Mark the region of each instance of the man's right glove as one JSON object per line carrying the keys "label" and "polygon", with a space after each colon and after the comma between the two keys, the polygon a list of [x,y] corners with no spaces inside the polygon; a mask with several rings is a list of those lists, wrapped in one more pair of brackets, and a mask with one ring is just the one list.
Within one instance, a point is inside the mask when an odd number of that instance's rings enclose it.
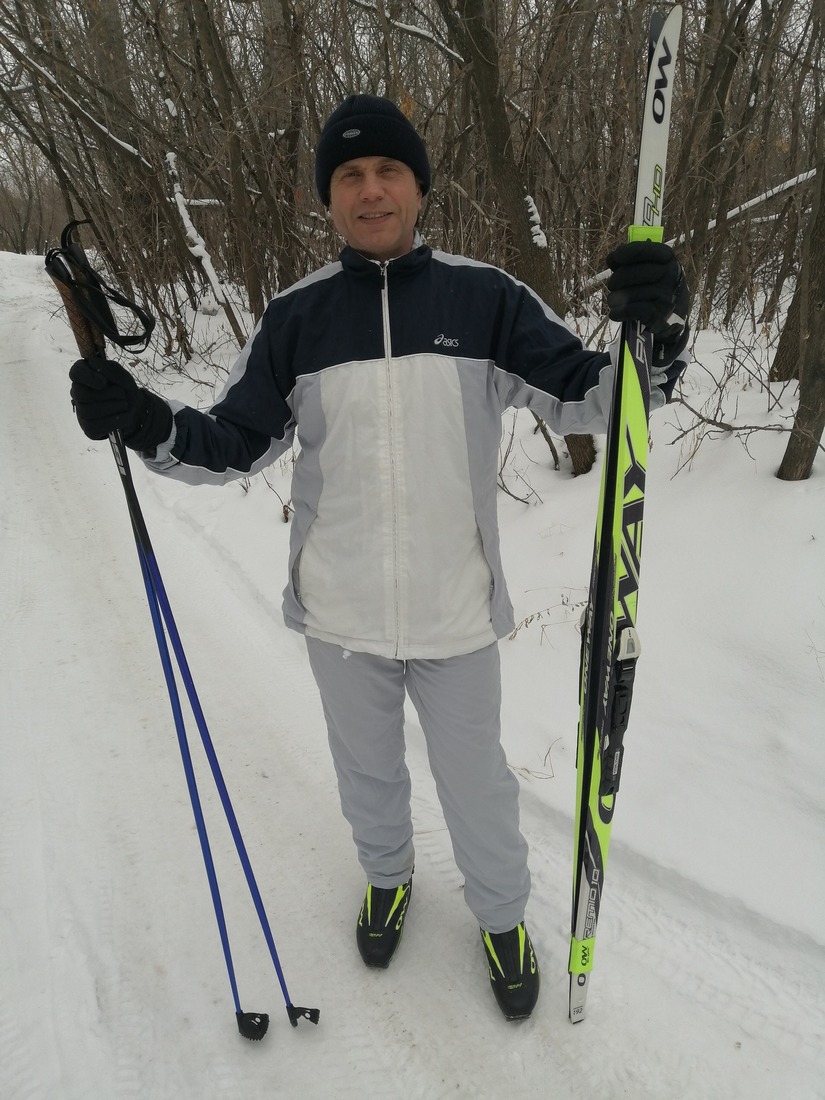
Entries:
{"label": "man's right glove", "polygon": [[112,431],[120,430],[125,445],[139,451],[151,451],[170,437],[174,418],[169,405],[161,398],[137,384],[129,372],[118,363],[109,359],[96,358],[77,360],[70,369],[71,397],[80,427],[89,438],[96,440],[105,439]]}

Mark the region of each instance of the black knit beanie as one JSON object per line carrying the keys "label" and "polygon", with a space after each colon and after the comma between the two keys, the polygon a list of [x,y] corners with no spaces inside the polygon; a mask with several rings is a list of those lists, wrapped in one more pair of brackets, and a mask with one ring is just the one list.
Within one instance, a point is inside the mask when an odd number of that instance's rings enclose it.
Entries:
{"label": "black knit beanie", "polygon": [[383,156],[393,158],[407,165],[420,181],[424,195],[430,189],[430,168],[425,146],[412,125],[394,103],[388,99],[369,95],[350,95],[331,115],[324,126],[316,151],[315,177],[316,187],[324,205],[328,207],[330,202],[330,181],[333,172],[340,164],[356,158],[368,156]]}

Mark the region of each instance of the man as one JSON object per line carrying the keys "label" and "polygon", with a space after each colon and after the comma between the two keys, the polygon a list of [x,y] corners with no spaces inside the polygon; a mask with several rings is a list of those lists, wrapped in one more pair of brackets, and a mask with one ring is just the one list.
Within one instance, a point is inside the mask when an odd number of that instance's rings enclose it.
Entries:
{"label": "man", "polygon": [[[535,294],[502,271],[464,258],[431,251],[417,236],[416,221],[431,179],[426,149],[413,127],[390,100],[352,95],[328,118],[316,151],[316,186],[333,224],[347,243],[339,259],[274,297],[238,359],[219,399],[207,415],[149,393],[116,363],[79,361],[70,370],[78,419],[87,435],[98,440],[117,428],[153,471],[191,483],[220,483],[264,469],[296,439],[301,443],[293,478],[294,517],[284,612],[287,625],[303,633],[324,709],[344,814],[350,824],[368,887],[356,926],[356,943],[367,966],[387,967],[399,943],[411,898],[414,855],[409,774],[404,759],[404,701],[408,694],[418,712],[457,864],[465,877],[465,900],[479,924],[494,995],[507,1019],[528,1018],[539,995],[539,966],[523,919],[530,889],[526,842],[519,831],[518,788],[500,744],[500,677],[497,641],[514,626],[499,554],[495,495],[502,413],[507,406],[531,407],[559,433],[605,431],[613,368],[608,354],[591,352]],[[611,317],[640,319],[654,331],[656,367],[653,405],[662,404],[681,369],[686,333],[687,294],[680,266],[666,245],[624,245],[612,255]]]}

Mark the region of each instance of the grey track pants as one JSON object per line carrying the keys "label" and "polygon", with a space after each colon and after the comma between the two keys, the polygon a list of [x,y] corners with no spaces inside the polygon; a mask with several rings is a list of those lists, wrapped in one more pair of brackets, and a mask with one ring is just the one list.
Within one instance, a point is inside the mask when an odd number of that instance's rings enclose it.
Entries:
{"label": "grey track pants", "polygon": [[497,643],[468,655],[436,660],[396,660],[355,652],[307,636],[308,655],[323,704],[344,816],[351,826],[361,865],[372,885],[388,889],[409,879],[414,860],[410,775],[405,762],[404,707],[406,692],[415,706],[426,738],[430,766],[451,838],[456,862],[465,879],[465,901],[483,928],[494,933],[508,931],[523,919],[530,888],[526,842],[519,831],[518,782],[508,768],[500,740],[500,663]]}

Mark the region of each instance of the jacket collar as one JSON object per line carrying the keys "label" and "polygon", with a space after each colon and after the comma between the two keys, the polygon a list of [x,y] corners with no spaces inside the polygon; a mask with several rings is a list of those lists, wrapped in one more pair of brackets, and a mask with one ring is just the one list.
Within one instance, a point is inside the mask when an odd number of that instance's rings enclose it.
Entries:
{"label": "jacket collar", "polygon": [[[428,263],[433,251],[426,245],[422,243],[420,235],[416,232],[412,249],[403,255],[388,261],[388,275],[394,278],[412,275]],[[382,266],[380,262],[366,257],[348,245],[340,252],[340,260],[345,271],[353,275],[380,280]]]}

